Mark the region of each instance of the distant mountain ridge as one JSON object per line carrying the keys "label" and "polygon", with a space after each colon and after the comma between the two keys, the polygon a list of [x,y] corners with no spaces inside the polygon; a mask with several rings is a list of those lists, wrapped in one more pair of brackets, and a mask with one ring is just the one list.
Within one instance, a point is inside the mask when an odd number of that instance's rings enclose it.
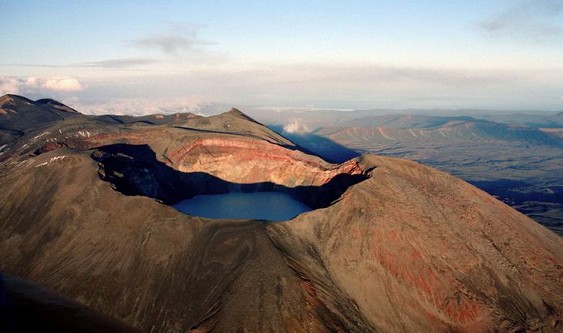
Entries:
{"label": "distant mountain ridge", "polygon": [[335,128],[325,127],[316,132],[334,139],[338,136],[342,140],[354,140],[358,142],[365,140],[387,142],[403,142],[417,140],[467,140],[492,140],[517,141],[532,144],[563,146],[563,141],[536,128],[516,127],[484,120],[480,120],[469,117],[433,118],[424,120],[424,122],[385,122],[375,126],[367,120],[352,121]]}

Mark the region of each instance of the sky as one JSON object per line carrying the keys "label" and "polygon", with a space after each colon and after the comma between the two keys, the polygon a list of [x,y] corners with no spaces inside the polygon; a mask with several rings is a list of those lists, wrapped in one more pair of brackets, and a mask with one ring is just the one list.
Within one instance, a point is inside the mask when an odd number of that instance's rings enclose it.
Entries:
{"label": "sky", "polygon": [[196,110],[203,105],[218,103],[240,107],[257,106],[363,109],[378,108],[412,108],[518,110],[563,110],[563,0],[517,0],[341,1],[212,1],[166,1],[0,0],[0,94],[13,93],[32,98],[55,98],[85,113],[141,114],[177,110]]}

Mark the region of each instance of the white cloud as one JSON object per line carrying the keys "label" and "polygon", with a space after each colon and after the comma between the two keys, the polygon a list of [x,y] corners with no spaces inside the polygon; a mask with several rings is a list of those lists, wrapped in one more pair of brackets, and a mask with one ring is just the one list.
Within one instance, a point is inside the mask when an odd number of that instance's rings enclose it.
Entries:
{"label": "white cloud", "polygon": [[73,77],[7,77],[0,77],[0,94],[3,95],[8,93],[15,94],[40,94],[77,92],[84,90],[84,87],[77,78]]}
{"label": "white cloud", "polygon": [[58,77],[54,78],[47,78],[42,82],[41,87],[46,90],[64,92],[73,92],[82,91],[84,88],[82,84],[76,78],[70,77]]}
{"label": "white cloud", "polygon": [[152,114],[163,114],[184,113],[189,112],[197,114],[206,103],[203,98],[196,96],[191,97],[160,99],[148,99],[144,98],[130,99],[118,99],[100,103],[90,104],[83,104],[76,98],[65,100],[70,106],[85,114],[96,115],[110,114],[140,116]]}
{"label": "white cloud", "polygon": [[[76,94],[92,113],[146,114],[168,110],[181,110],[184,104],[191,106],[194,100],[239,106],[293,106],[313,105],[332,109],[402,108],[479,108],[548,109],[561,107],[560,95],[563,82],[563,69],[551,68],[529,70],[525,69],[487,70],[455,70],[435,68],[407,68],[380,66],[371,64],[339,65],[303,64],[271,66],[266,68],[215,68],[182,72],[177,74],[157,75],[109,79],[90,79],[84,92]],[[306,130],[298,122],[289,121],[286,117],[288,131]],[[87,110],[70,105],[80,111]],[[168,103],[175,100],[181,101],[177,103]],[[99,107],[98,102],[106,105]]]}
{"label": "white cloud", "polygon": [[20,87],[21,83],[17,78],[11,77],[0,77],[0,95],[11,94],[19,94],[20,92]]}
{"label": "white cloud", "polygon": [[24,86],[30,88],[39,88],[39,81],[37,77],[29,77],[27,78],[22,80]]}
{"label": "white cloud", "polygon": [[283,130],[288,133],[306,133],[311,132],[311,131],[307,125],[305,124],[301,118],[290,118],[287,124],[283,126]]}

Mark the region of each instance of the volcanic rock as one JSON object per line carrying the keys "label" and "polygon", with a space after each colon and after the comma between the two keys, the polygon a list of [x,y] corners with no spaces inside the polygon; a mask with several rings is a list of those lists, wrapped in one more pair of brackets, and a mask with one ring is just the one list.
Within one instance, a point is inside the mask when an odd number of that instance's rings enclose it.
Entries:
{"label": "volcanic rock", "polygon": [[[0,269],[54,291],[74,301],[147,332],[228,331],[318,332],[325,331],[366,332],[421,332],[560,331],[563,306],[563,241],[555,234],[482,191],[457,178],[413,162],[367,155],[336,165],[305,153],[298,146],[236,110],[212,117],[169,117],[159,123],[139,123],[82,116],[66,125],[59,121],[42,129],[43,137],[25,133],[9,150],[0,166]],[[284,191],[317,209],[278,224],[252,220],[212,220],[182,214],[167,204],[201,193],[263,190]],[[55,139],[66,144],[37,151]],[[66,139],[60,133],[75,133],[89,131]]]}

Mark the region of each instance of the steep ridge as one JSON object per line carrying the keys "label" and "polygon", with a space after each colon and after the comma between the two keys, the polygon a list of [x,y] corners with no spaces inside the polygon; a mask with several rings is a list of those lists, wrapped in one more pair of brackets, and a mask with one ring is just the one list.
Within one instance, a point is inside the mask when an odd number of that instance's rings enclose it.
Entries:
{"label": "steep ridge", "polygon": [[[305,154],[284,138],[235,110],[215,117],[191,117],[169,124],[116,124],[85,116],[79,123],[92,131],[56,149],[27,154],[57,138],[66,128],[58,121],[32,143],[13,146],[0,171],[0,270],[29,280],[146,332],[226,331],[319,332],[325,331],[374,332],[465,331],[469,332],[520,331],[557,332],[561,327],[563,304],[563,241],[553,233],[485,193],[452,176],[410,161],[366,155],[337,166]],[[322,197],[321,193],[336,193],[312,211],[280,224],[251,220],[212,220],[185,215],[164,204],[178,199],[172,192],[187,196],[212,189],[250,186],[255,191],[266,185],[277,190],[314,189],[307,197]],[[361,176],[351,183],[333,180]]]}

